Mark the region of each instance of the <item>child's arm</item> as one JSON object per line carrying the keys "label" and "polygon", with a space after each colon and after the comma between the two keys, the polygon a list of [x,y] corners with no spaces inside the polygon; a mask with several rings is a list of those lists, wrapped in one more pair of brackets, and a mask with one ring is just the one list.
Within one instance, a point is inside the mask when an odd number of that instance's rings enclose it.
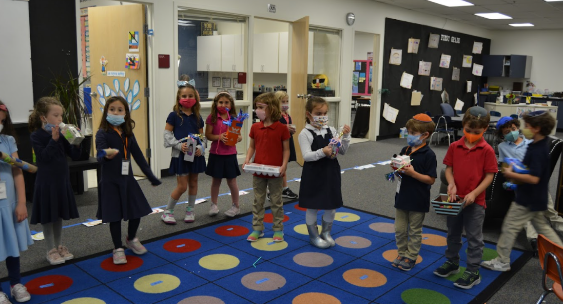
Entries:
{"label": "child's arm", "polygon": [[503,173],[506,179],[528,184],[538,184],[540,181],[540,177],[529,174],[521,174],[514,172],[513,171],[512,166],[508,166],[508,167],[503,169]]}
{"label": "child's arm", "polygon": [[[313,151],[311,150],[311,146],[312,142],[308,139],[308,131],[305,129],[300,132],[298,138],[298,142],[299,140],[300,147],[304,161],[316,161],[330,155],[332,151],[331,147],[328,146],[324,148]],[[329,154],[325,153],[328,152]]]}
{"label": "child's arm", "polygon": [[[17,205],[15,211],[15,215],[18,223],[19,223],[26,219],[28,216],[26,204],[25,185],[22,170],[16,167],[12,167],[12,173],[18,200]],[[12,157],[19,158],[17,152],[12,153]]]}
{"label": "child's arm", "polygon": [[173,126],[168,123],[166,123],[164,134],[164,147],[166,148],[171,147],[182,152],[186,152],[187,147],[186,143],[182,143],[177,140],[174,135],[173,130],[174,130],[174,126]]}
{"label": "child's arm", "polygon": [[65,153],[64,152],[59,145],[57,141],[51,138],[47,144],[44,144],[40,138],[37,132],[33,132],[31,136],[31,142],[38,161],[50,162],[51,161],[60,155]]}
{"label": "child's arm", "polygon": [[243,169],[244,167],[244,165],[250,163],[251,160],[255,152],[255,142],[253,138],[251,136],[249,146],[247,152],[246,158],[244,162]]}
{"label": "child's arm", "polygon": [[161,181],[156,178],[150,168],[142,152],[139,147],[134,134],[128,139],[132,142],[129,145],[130,152],[135,161],[139,167],[151,182],[153,186],[161,185]]}
{"label": "child's arm", "polygon": [[[111,148],[107,143],[106,137],[106,133],[103,129],[99,129],[96,135],[96,139],[95,141],[97,150],[101,150]],[[116,153],[112,155],[98,156],[97,157],[98,162],[103,163],[116,157],[119,153],[119,152]]]}
{"label": "child's arm", "polygon": [[462,207],[465,207],[473,203],[474,203],[476,197],[484,191],[485,191],[488,186],[492,183],[495,173],[487,172],[485,175],[484,179],[482,181],[478,186],[478,187],[469,193],[464,197],[465,205]]}
{"label": "child's arm", "polygon": [[281,167],[280,168],[280,176],[282,176],[284,175],[287,168],[287,166],[290,154],[289,141],[289,139],[282,141],[283,145],[283,162]]}
{"label": "child's arm", "polygon": [[82,147],[82,145],[77,145],[79,146],[72,145],[68,142],[64,136],[60,136],[60,140],[62,140],[66,155],[68,155],[72,160],[76,160],[80,158]]}
{"label": "child's arm", "polygon": [[445,176],[448,183],[447,193],[449,197],[449,202],[453,202],[456,201],[457,188],[456,187],[454,179],[453,174],[452,166],[447,166],[445,170]]}
{"label": "child's arm", "polygon": [[213,141],[217,141],[221,139],[222,139],[223,142],[222,136],[222,134],[216,135],[213,134],[213,128],[214,126],[210,124],[207,124],[206,126],[205,135],[208,140]]}

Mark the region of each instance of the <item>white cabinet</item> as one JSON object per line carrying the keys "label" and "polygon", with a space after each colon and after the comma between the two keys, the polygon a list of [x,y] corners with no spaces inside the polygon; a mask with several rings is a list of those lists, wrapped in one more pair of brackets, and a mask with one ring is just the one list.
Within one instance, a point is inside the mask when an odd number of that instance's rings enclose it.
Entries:
{"label": "white cabinet", "polygon": [[313,63],[314,43],[314,34],[313,32],[309,32],[308,45],[308,63],[307,74],[313,74],[313,69],[314,63]]}
{"label": "white cabinet", "polygon": [[280,32],[279,35],[279,47],[278,68],[278,73],[287,73],[288,71],[288,46],[289,48],[288,33],[286,32]]}
{"label": "white cabinet", "polygon": [[254,34],[253,59],[253,72],[260,73],[278,73],[279,65],[279,33],[262,33],[258,34]]}
{"label": "white cabinet", "polygon": [[221,71],[221,61],[222,45],[221,36],[217,35],[218,36],[197,36],[197,71]]}
{"label": "white cabinet", "polygon": [[221,71],[225,72],[229,72],[244,71],[244,43],[242,40],[244,35],[221,35]]}

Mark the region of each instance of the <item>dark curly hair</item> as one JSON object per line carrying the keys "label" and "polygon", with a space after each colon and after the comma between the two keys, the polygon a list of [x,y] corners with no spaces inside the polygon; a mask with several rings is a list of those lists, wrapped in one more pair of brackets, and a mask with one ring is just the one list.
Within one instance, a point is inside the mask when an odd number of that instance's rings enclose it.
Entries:
{"label": "dark curly hair", "polygon": [[544,112],[542,115],[532,116],[528,113],[523,115],[523,120],[527,123],[533,128],[540,127],[539,133],[544,136],[548,136],[552,131],[556,123],[555,119],[548,112]]}
{"label": "dark curly hair", "polygon": [[124,118],[125,122],[120,126],[123,133],[127,137],[131,137],[133,134],[133,130],[135,126],[135,120],[131,119],[131,115],[129,109],[129,105],[123,97],[119,96],[111,96],[106,102],[104,107],[103,114],[102,118],[100,122],[99,128],[107,132],[114,127],[107,121],[106,116],[107,118],[109,108],[111,104],[117,101],[121,102],[125,109],[125,113],[126,113]]}
{"label": "dark curly hair", "polygon": [[511,128],[512,125],[515,125],[519,130],[520,126],[520,122],[519,119],[514,119],[507,121],[507,122],[499,127],[497,134],[499,138],[503,140],[504,138],[503,129],[507,128]]}

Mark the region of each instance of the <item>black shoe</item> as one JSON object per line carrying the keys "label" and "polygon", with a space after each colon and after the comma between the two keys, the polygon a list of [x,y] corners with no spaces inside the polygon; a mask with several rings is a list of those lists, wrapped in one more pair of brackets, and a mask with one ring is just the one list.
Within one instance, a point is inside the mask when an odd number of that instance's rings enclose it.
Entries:
{"label": "black shoe", "polygon": [[462,276],[462,277],[457,280],[454,284],[454,286],[465,289],[469,289],[478,284],[481,282],[479,271],[477,271],[473,273],[469,271],[465,271]]}
{"label": "black shoe", "polygon": [[531,239],[530,242],[531,248],[532,246],[533,257],[538,257],[538,252],[537,239],[535,238],[533,239]]}
{"label": "black shoe", "polygon": [[267,200],[270,201],[271,201],[270,193],[267,193],[266,196]]}
{"label": "black shoe", "polygon": [[287,188],[282,191],[282,197],[284,198],[293,199],[297,199],[298,197],[298,195],[293,192],[290,188]]}
{"label": "black shoe", "polygon": [[453,274],[455,274],[459,272],[459,265],[454,263],[449,260],[447,260],[447,261],[433,272],[437,276],[445,278]]}

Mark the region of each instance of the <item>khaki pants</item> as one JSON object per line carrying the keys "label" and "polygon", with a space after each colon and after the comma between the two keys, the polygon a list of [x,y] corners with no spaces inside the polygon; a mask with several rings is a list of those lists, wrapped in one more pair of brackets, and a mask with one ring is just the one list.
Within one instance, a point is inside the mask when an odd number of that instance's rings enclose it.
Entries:
{"label": "khaki pants", "polygon": [[266,198],[266,192],[267,186],[270,191],[271,205],[271,209],[273,217],[273,231],[283,231],[283,221],[284,217],[282,197],[283,183],[283,177],[273,178],[264,178],[253,176],[253,186],[255,198],[253,205],[253,220],[252,222],[254,231],[264,231],[264,225],[263,223],[265,210],[264,205]]}
{"label": "khaki pants", "polygon": [[502,233],[498,241],[497,248],[497,252],[502,263],[510,263],[510,253],[516,238],[518,234],[526,223],[530,220],[538,233],[542,234],[552,241],[562,247],[562,242],[559,236],[555,233],[550,224],[544,215],[545,211],[530,211],[527,207],[520,205],[513,201],[504,219],[502,229]]}
{"label": "khaki pants", "polygon": [[406,257],[413,260],[416,260],[421,247],[421,243],[422,237],[421,238],[423,222],[425,217],[425,213],[421,212],[407,211],[399,209],[396,209],[395,224],[395,230],[396,244],[398,248],[398,255],[402,257]]}
{"label": "khaki pants", "polygon": [[[563,235],[563,220],[554,209],[554,203],[550,194],[548,194],[548,200],[547,209],[544,213],[544,215],[549,221],[552,227],[558,235]],[[538,235],[537,231],[534,228],[530,220],[524,227],[526,232],[527,238],[529,241],[533,239],[537,239]]]}

